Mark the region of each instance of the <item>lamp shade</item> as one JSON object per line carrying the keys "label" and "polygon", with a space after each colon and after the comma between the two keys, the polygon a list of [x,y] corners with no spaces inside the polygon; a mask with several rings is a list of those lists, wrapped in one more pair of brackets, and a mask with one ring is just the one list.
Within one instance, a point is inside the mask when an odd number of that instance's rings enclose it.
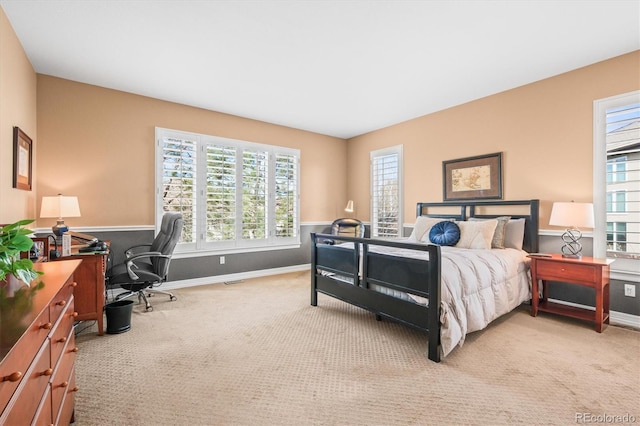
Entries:
{"label": "lamp shade", "polygon": [[549,225],[556,226],[560,226],[578,228],[594,228],[594,212],[592,203],[558,202],[554,202],[553,205],[549,222]]}
{"label": "lamp shade", "polygon": [[76,217],[81,217],[78,200],[77,196],[64,196],[60,194],[56,196],[47,196],[42,198],[42,202],[40,216],[42,218],[53,218]]}
{"label": "lamp shade", "polygon": [[349,213],[353,213],[354,209],[354,202],[353,200],[349,200],[344,210]]}

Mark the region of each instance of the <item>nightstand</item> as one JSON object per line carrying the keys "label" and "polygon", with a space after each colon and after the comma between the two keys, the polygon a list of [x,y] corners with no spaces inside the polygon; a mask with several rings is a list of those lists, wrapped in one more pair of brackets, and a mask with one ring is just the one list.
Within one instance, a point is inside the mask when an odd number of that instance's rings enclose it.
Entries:
{"label": "nightstand", "polygon": [[[588,257],[584,257],[577,259],[563,257],[559,254],[554,254],[549,257],[530,256],[531,260],[532,298],[531,315],[535,317],[539,311],[547,312],[593,322],[597,332],[602,332],[604,324],[609,324],[610,265],[614,259],[603,259]],[[556,303],[548,301],[548,281],[557,281],[595,288],[595,311]],[[539,300],[539,279],[542,283],[542,298]]]}

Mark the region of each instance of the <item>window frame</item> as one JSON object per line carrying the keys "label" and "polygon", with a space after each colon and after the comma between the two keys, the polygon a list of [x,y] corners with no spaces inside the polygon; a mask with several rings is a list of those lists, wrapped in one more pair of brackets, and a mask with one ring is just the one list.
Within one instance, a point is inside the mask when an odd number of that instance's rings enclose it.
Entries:
{"label": "window frame", "polygon": [[397,237],[403,237],[404,205],[404,183],[403,152],[403,145],[397,145],[373,151],[370,152],[370,211],[371,223],[370,227],[371,237],[381,237],[378,233],[378,228],[379,224],[376,222],[377,218],[375,207],[375,201],[374,197],[375,191],[374,161],[378,158],[388,156],[393,154],[397,155],[397,172],[398,176],[397,181],[397,216]]}
{"label": "window frame", "polygon": [[[164,150],[164,138],[188,139],[196,144],[196,178],[194,203],[192,207],[195,211],[194,230],[194,242],[179,242],[175,249],[176,253],[189,253],[193,255],[200,255],[275,250],[297,248],[301,247],[300,210],[300,150],[296,149],[191,132],[155,127],[155,192],[154,196],[156,229],[157,234],[164,212],[163,182]],[[235,212],[235,239],[215,241],[207,241],[206,235],[207,215],[197,213],[206,211],[207,190],[207,163],[206,146],[232,147],[235,151],[235,193],[238,207]],[[266,209],[265,216],[266,238],[242,239],[242,221],[243,167],[236,167],[243,164],[244,151],[267,152],[266,195]],[[280,237],[276,235],[277,219],[275,199],[276,199],[276,158],[283,155],[294,157],[294,199],[293,237]]]}
{"label": "window frame", "polygon": [[[607,109],[640,103],[640,90],[634,91],[594,101],[593,114],[593,187],[594,219],[595,225],[593,232],[593,256],[599,258],[607,258],[607,184],[606,119]],[[622,258],[610,258],[615,260],[611,265],[612,277],[618,279],[633,279],[638,280],[640,276],[637,272],[640,261],[636,259]],[[615,178],[612,182],[618,182]]]}

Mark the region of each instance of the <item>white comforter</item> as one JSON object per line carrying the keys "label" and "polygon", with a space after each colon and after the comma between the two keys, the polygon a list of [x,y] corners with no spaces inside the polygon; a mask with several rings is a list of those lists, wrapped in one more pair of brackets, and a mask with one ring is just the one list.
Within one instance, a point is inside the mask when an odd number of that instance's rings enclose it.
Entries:
{"label": "white comforter", "polygon": [[529,262],[526,252],[513,249],[501,249],[481,250],[441,247],[441,273],[442,277],[441,300],[441,340],[443,355],[447,355],[457,345],[462,346],[467,333],[483,329],[492,321],[500,316],[509,312],[531,297],[530,285]]}
{"label": "white comforter", "polygon": [[[483,329],[492,321],[530,299],[530,287],[529,260],[526,252],[514,249],[499,249],[483,250],[448,247],[441,247],[441,341],[443,356],[449,354],[455,347],[463,345],[466,334]],[[387,247],[376,246],[373,251],[402,256],[426,257],[428,253]],[[412,296],[414,300],[421,302],[420,298]]]}

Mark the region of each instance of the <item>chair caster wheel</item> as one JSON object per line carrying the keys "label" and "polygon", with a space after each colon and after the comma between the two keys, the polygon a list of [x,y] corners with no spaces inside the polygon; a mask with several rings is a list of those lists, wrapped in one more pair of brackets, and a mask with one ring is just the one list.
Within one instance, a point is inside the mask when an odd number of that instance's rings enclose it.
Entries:
{"label": "chair caster wheel", "polygon": [[177,299],[177,297],[173,295],[171,295],[170,298],[171,301],[176,301]]}
{"label": "chair caster wheel", "polygon": [[152,306],[148,306],[145,308],[146,312],[150,312],[153,311],[153,307]]}

